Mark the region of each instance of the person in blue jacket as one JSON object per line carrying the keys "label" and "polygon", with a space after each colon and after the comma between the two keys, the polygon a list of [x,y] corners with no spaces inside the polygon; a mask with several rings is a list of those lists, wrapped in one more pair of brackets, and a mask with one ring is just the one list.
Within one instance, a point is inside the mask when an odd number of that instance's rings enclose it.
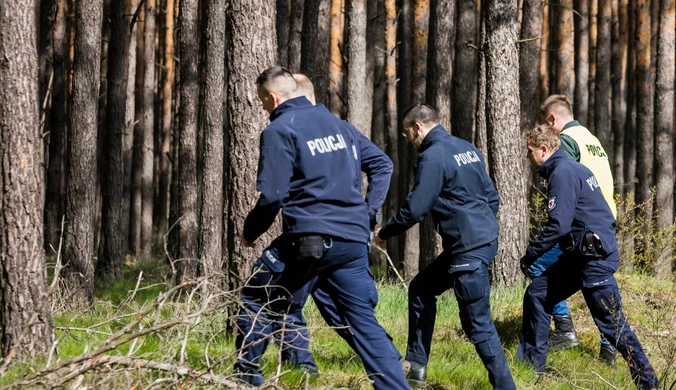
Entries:
{"label": "person in blue jacket", "polygon": [[[251,346],[265,343],[272,329],[269,322],[291,302],[300,302],[307,298],[307,294],[320,289],[330,297],[340,318],[352,334],[352,347],[360,357],[375,389],[409,389],[392,342],[375,317],[374,309],[378,296],[373,277],[368,267],[367,246],[369,235],[369,216],[374,215],[384,200],[392,171],[392,163],[386,155],[352,126],[331,114],[323,105],[314,105],[303,96],[295,97],[296,82],[289,70],[276,66],[262,72],[256,82],[259,100],[270,115],[270,123],[261,133],[257,189],[260,193],[258,201],[245,220],[241,239],[244,246],[249,246],[271,226],[278,212],[282,210],[283,233],[262,256],[267,266],[280,276],[276,277],[277,287],[269,286],[262,295],[243,290],[242,303],[237,322],[240,334],[235,343],[240,352],[234,369],[241,380],[254,385],[262,385],[263,378],[258,366],[264,348],[253,350]],[[369,179],[366,200],[361,193],[361,171],[366,172]],[[322,302],[316,302],[321,311]]]}
{"label": "person in blue jacket", "polygon": [[601,191],[599,182],[589,169],[575,161],[568,159],[564,151],[559,149],[560,139],[556,130],[547,125],[540,125],[526,133],[528,155],[533,164],[538,167],[538,174],[548,181],[548,220],[542,233],[530,243],[521,261],[521,269],[525,273],[532,263],[558,244],[562,252],[561,257],[528,286],[524,299],[522,333],[517,358],[532,365],[539,374],[545,371],[547,344],[553,306],[580,290],[596,324],[604,338],[614,345],[627,362],[634,382],[641,389],[656,389],[659,382],[638,339],[631,329],[624,315],[617,283],[613,275],[618,268],[619,258],[615,234],[616,221]]}
{"label": "person in blue jacket", "polygon": [[488,267],[497,253],[498,241],[498,224],[495,217],[499,208],[499,197],[489,176],[481,153],[472,144],[451,135],[440,125],[436,110],[425,104],[418,104],[409,108],[403,115],[403,125],[408,141],[420,152],[415,167],[414,186],[399,210],[377,234],[377,241],[381,246],[386,239],[401,234],[424,219],[425,215],[431,212],[434,222],[441,237],[444,251],[430,264],[416,275],[409,285],[409,325],[405,367],[410,383],[424,387],[436,315],[436,297],[453,287],[459,308],[462,329],[473,344],[488,372],[490,383],[497,389],[516,389],[498,334],[491,317],[489,276]]}

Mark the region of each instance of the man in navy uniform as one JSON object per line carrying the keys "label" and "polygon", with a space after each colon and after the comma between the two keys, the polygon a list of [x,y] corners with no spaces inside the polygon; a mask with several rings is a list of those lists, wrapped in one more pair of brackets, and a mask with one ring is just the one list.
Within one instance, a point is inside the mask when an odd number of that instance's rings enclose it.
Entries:
{"label": "man in navy uniform", "polygon": [[[270,318],[283,311],[285,307],[275,307],[276,302],[286,305],[304,300],[309,292],[320,289],[330,297],[338,314],[352,334],[352,347],[360,357],[376,389],[408,389],[394,346],[375,318],[374,308],[378,298],[373,276],[368,268],[367,245],[369,234],[369,215],[374,215],[385,197],[393,166],[388,157],[353,127],[334,116],[322,105],[315,106],[303,96],[295,97],[296,82],[291,73],[280,67],[270,67],[257,78],[258,96],[271,121],[261,135],[259,168],[257,186],[260,198],[245,220],[242,241],[248,247],[271,226],[278,212],[282,210],[283,233],[262,256],[268,267],[281,275],[276,280],[279,288],[269,287],[262,295],[246,289],[242,293],[243,302],[238,319],[240,335],[236,343],[240,352],[235,368],[243,381],[256,385],[262,384],[263,380],[258,365],[265,348],[252,348],[265,342],[273,328],[269,324]],[[367,173],[369,184],[365,201],[361,193],[361,170]],[[322,302],[316,302],[321,311]]]}
{"label": "man in navy uniform", "polygon": [[543,232],[530,243],[521,262],[521,268],[524,274],[534,261],[558,244],[562,251],[560,259],[549,267],[542,275],[534,279],[527,289],[524,299],[522,337],[517,354],[517,358],[533,365],[538,373],[544,372],[547,352],[547,342],[553,306],[581,290],[594,320],[604,338],[615,346],[628,363],[632,377],[637,386],[642,389],[656,389],[659,383],[638,339],[631,329],[622,311],[621,298],[613,273],[617,270],[619,259],[615,236],[615,218],[601,190],[601,186],[590,170],[583,165],[567,158],[565,152],[559,149],[560,141],[558,131],[547,125],[540,125],[526,133],[529,159],[538,167],[538,174],[548,181],[548,220]]}
{"label": "man in navy uniform", "polygon": [[453,287],[458,303],[463,331],[474,345],[489,374],[489,380],[495,389],[516,389],[502,346],[491,317],[489,298],[490,294],[488,266],[497,254],[498,224],[495,217],[499,207],[499,197],[489,176],[480,152],[471,144],[450,134],[440,125],[436,111],[428,105],[418,104],[404,112],[403,125],[407,139],[420,153],[416,163],[414,185],[400,209],[377,234],[377,241],[381,246],[384,240],[400,234],[421,221],[430,211],[442,240],[444,251],[411,281],[409,289],[409,327],[405,369],[409,369],[408,380],[416,386],[425,386],[427,369],[436,314],[436,297]]}

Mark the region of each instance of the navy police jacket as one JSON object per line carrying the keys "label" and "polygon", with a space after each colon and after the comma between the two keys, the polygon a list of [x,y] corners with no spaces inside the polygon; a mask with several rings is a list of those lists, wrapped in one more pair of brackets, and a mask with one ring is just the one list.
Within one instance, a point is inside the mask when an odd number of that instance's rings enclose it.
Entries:
{"label": "navy police jacket", "polygon": [[529,262],[534,261],[550,250],[558,243],[564,254],[580,254],[575,249],[587,231],[593,232],[600,238],[606,257],[618,250],[615,235],[616,222],[595,177],[590,170],[580,163],[569,159],[563,150],[559,148],[538,170],[538,174],[548,181],[548,200],[547,204],[548,218],[544,231],[527,247],[526,257]]}
{"label": "navy police jacket", "polygon": [[397,214],[389,220],[378,234],[382,240],[402,233],[417,223],[421,222],[427,213],[431,212],[436,228],[442,238],[444,250],[454,253],[459,253],[473,249],[497,239],[498,235],[498,224],[495,217],[499,208],[499,197],[490,178],[487,174],[484,160],[476,147],[468,142],[447,133],[441,125],[436,125],[425,137],[419,149],[419,155],[415,167],[414,186]]}
{"label": "navy police jacket", "polygon": [[[304,96],[286,100],[270,114],[271,123],[261,133],[257,186],[260,196],[258,201],[245,220],[243,236],[247,241],[252,242],[268,229],[281,208],[284,234],[323,234],[350,241],[366,243],[369,237],[369,215],[375,214],[385,200],[393,168],[391,160],[375,145],[350,124],[337,118],[322,105],[313,106]],[[369,185],[365,200],[361,191],[362,171],[367,174]]]}

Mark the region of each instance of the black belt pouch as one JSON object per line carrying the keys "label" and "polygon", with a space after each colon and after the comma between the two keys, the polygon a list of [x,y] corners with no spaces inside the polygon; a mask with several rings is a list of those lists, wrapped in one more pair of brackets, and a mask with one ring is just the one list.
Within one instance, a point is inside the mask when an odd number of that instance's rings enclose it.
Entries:
{"label": "black belt pouch", "polygon": [[311,235],[307,236],[303,236],[299,237],[294,240],[294,245],[296,249],[297,255],[298,260],[317,260],[322,258],[324,254],[324,237],[317,235]]}

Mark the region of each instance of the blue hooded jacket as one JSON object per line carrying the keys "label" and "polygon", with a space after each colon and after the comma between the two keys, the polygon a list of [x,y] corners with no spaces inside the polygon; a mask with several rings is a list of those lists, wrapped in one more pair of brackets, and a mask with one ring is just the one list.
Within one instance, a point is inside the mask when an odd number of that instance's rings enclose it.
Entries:
{"label": "blue hooded jacket", "polygon": [[[284,234],[323,234],[350,241],[366,243],[369,237],[369,216],[374,215],[384,202],[393,168],[391,160],[375,145],[350,124],[336,117],[321,104],[314,106],[303,96],[284,101],[270,115],[270,123],[261,133],[257,186],[260,196],[258,201],[245,220],[243,236],[251,243],[270,227],[281,208]],[[361,195],[362,171],[366,173],[369,181],[366,199]]]}
{"label": "blue hooded jacket", "polygon": [[486,172],[486,167],[482,155],[475,146],[464,140],[449,134],[440,124],[429,131],[421,143],[415,169],[414,185],[400,209],[379,232],[379,238],[385,239],[402,233],[424,219],[425,215],[431,212],[436,228],[442,238],[444,250],[454,253],[460,253],[473,249],[497,239],[499,229],[495,216],[499,209],[499,196],[495,189],[492,181]]}

